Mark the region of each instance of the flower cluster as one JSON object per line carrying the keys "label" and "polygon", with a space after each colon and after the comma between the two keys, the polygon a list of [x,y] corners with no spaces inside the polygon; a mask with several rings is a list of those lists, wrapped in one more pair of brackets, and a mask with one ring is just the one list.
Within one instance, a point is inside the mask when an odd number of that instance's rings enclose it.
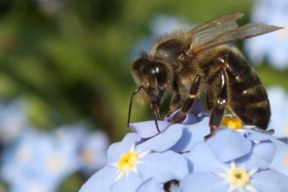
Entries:
{"label": "flower cluster", "polygon": [[0,138],[1,150],[0,165],[1,183],[4,183],[9,189],[9,191],[22,192],[30,191],[47,192],[57,191],[58,188],[68,177],[76,172],[82,173],[83,175],[90,176],[96,171],[105,165],[106,161],[106,152],[108,145],[108,140],[107,135],[99,131],[88,131],[89,124],[84,122],[57,127],[54,131],[49,132],[41,131],[32,127],[29,124],[26,117],[26,112],[27,106],[21,100],[5,104],[0,103]]}
{"label": "flower cluster", "polygon": [[270,135],[270,131],[265,132],[254,127],[242,125],[241,120],[236,117],[230,116],[225,117],[222,124],[213,136],[206,140],[203,138],[210,133],[210,129],[208,125],[209,119],[205,113],[196,113],[193,109],[183,122],[178,124],[169,124],[167,119],[157,122],[162,133],[158,133],[154,121],[149,121],[137,123],[132,123],[130,126],[134,133],[127,134],[122,141],[111,145],[108,149],[106,166],[94,174],[81,188],[79,192],[90,192],[94,191],[109,192],[119,191],[132,192],[140,192],[144,191],[155,192],[169,191],[184,192],[205,192],[248,191],[252,192],[256,191],[267,192],[275,191],[280,192],[287,191],[288,185],[288,165],[287,161],[288,151],[288,145]]}

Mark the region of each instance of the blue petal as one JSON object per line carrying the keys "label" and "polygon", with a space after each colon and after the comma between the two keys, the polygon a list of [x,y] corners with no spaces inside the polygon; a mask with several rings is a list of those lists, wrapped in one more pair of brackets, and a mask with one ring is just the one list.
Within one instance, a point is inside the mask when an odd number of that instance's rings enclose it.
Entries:
{"label": "blue petal", "polygon": [[193,105],[192,109],[191,109],[190,113],[194,114],[196,116],[200,113],[204,111],[204,105],[203,100],[199,99],[196,98]]}
{"label": "blue petal", "polygon": [[251,151],[251,147],[252,147],[251,141],[245,138],[240,134],[228,128],[224,128],[226,129],[221,129],[217,131],[216,132],[214,136],[213,136],[207,140],[207,144],[209,145],[216,156],[221,162],[228,162],[234,160],[247,154]]}
{"label": "blue petal", "polygon": [[214,153],[212,152],[210,147],[209,146],[206,142],[200,142],[195,145],[189,153],[183,155],[188,159],[190,173],[191,172],[214,172],[214,173],[218,172],[222,172],[224,171],[226,167],[221,163],[219,161],[216,157]]}
{"label": "blue petal", "polygon": [[176,145],[170,149],[176,152],[185,152],[190,151],[195,144],[200,141],[204,141],[204,137],[210,133],[210,129],[208,125],[209,118],[206,118],[201,121],[192,125],[188,126],[185,128],[184,129],[182,138],[180,139]]}
{"label": "blue petal", "polygon": [[183,132],[183,129],[181,125],[180,124],[176,124],[170,127],[166,130],[158,135],[142,143],[137,146],[137,151],[149,151],[162,152],[167,150],[177,143],[181,137]]}
{"label": "blue petal", "polygon": [[134,133],[130,133],[126,135],[121,142],[118,142],[111,145],[110,146],[107,151],[107,164],[112,164],[118,161],[121,156],[126,153],[130,151],[132,147],[136,145],[136,143],[140,142],[141,138],[136,134]]}
{"label": "blue petal", "polygon": [[[204,105],[202,100],[200,99],[196,99],[191,110],[186,116],[184,120],[182,120],[181,124],[184,125],[190,125],[195,123],[199,121],[199,118],[198,120],[197,115],[204,111]],[[175,111],[170,115],[168,117],[166,116],[164,120],[167,121],[173,117],[175,115],[180,112],[180,109],[179,109]]]}
{"label": "blue petal", "polygon": [[164,192],[164,190],[159,186],[161,185],[157,184],[155,180],[151,178],[147,180],[140,185],[136,190],[136,192],[148,192],[146,191],[151,192]]}
{"label": "blue petal", "polygon": [[97,191],[106,192],[110,192],[110,189],[114,179],[116,171],[117,171],[116,168],[109,166],[107,166],[101,169],[88,179],[81,187],[79,192],[88,192],[95,191],[97,188]]}
{"label": "blue petal", "polygon": [[127,134],[126,134],[122,140],[122,142],[134,143],[138,144],[137,143],[141,142],[142,138],[141,140],[141,137],[138,137],[140,136],[134,133],[129,133]]}
{"label": "blue petal", "polygon": [[236,162],[238,166],[244,166],[247,170],[256,169],[266,169],[268,166],[272,161],[274,157],[275,151],[274,145],[269,141],[262,141],[262,142],[258,144],[254,144],[251,153],[243,157],[237,160]]}
{"label": "blue petal", "polygon": [[196,116],[192,114],[188,114],[181,124],[184,125],[190,125],[196,123],[198,120]]}
{"label": "blue petal", "polygon": [[[117,192],[121,191],[130,192],[135,192],[136,189],[142,184],[144,180],[142,176],[140,174],[136,174],[136,173],[130,171],[128,174],[123,175],[123,177],[117,181],[113,183],[110,191],[108,192]],[[97,189],[98,192],[98,188],[96,188],[93,190]],[[99,190],[99,191],[103,192],[100,190]]]}
{"label": "blue petal", "polygon": [[274,158],[272,162],[269,166],[270,168],[275,170],[286,175],[288,175],[288,162],[287,164],[288,158],[288,146],[287,144],[277,140],[274,140],[272,141],[275,147],[275,153]]}
{"label": "blue petal", "polygon": [[201,173],[193,173],[189,175],[182,180],[180,182],[180,188],[182,192],[223,192],[228,191],[228,185],[225,185],[223,179],[213,174],[209,173],[199,172]]}
{"label": "blue petal", "polygon": [[[150,138],[158,134],[159,134],[154,120],[150,120],[152,121],[147,121],[134,123],[130,123],[129,126],[131,130],[135,132],[142,138],[147,139],[145,138]],[[167,129],[169,125],[170,124],[166,121],[162,121],[158,120],[158,122],[157,120],[158,126],[161,132]]]}
{"label": "blue petal", "polygon": [[158,183],[162,183],[166,182],[170,180],[179,180],[185,177],[188,173],[188,167],[187,160],[182,156],[181,155],[171,151],[165,151],[167,152],[159,153],[152,153],[146,156],[141,159],[141,163],[139,163],[138,168],[139,172],[146,178],[148,178],[153,177],[156,181]]}
{"label": "blue petal", "polygon": [[266,192],[287,192],[288,188],[288,178],[287,176],[272,170],[265,170],[267,171],[263,171],[255,173],[252,177],[251,184],[257,191]]}
{"label": "blue petal", "polygon": [[268,140],[272,140],[276,138],[272,136],[272,135],[274,130],[267,130],[269,131],[262,130],[256,128],[252,129],[245,129],[244,134],[244,136],[253,141],[258,142]]}
{"label": "blue petal", "polygon": [[[192,113],[188,113],[185,117],[184,119],[177,123],[184,125],[187,125],[196,123],[198,121],[197,117],[193,114]],[[179,109],[175,111],[170,115],[165,117],[164,120],[168,122],[169,122],[170,119],[181,111],[180,109]]]}
{"label": "blue petal", "polygon": [[[183,125],[190,125],[195,123],[199,121],[198,120],[197,116],[193,114],[191,112],[187,114],[183,120],[178,123],[181,123]],[[177,110],[170,115],[170,116],[165,118],[164,120],[168,121],[174,116],[181,111],[179,110]]]}

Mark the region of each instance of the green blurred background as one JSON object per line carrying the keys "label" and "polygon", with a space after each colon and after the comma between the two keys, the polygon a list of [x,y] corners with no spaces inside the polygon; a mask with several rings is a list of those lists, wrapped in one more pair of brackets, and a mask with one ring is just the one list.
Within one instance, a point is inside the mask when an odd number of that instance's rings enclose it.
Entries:
{"label": "green blurred background", "polygon": [[[149,24],[156,15],[162,14],[197,23],[202,22],[220,15],[233,12],[242,12],[246,15],[240,22],[248,21],[253,1],[247,0],[184,0],[180,1],[172,0],[148,0],[142,1],[126,0],[0,0],[0,95],[2,99],[9,100],[20,97],[29,102],[30,109],[29,114],[32,124],[42,129],[47,130],[62,124],[74,122],[84,118],[92,121],[96,127],[105,130],[113,141],[119,140],[128,130],[126,126],[128,106],[130,95],[136,86],[130,74],[131,54],[133,47],[141,38],[149,36]],[[265,86],[280,84],[287,88],[287,71],[275,71],[266,65],[256,68]],[[147,105],[141,106],[137,104],[133,109],[132,121],[138,121],[151,118]]]}

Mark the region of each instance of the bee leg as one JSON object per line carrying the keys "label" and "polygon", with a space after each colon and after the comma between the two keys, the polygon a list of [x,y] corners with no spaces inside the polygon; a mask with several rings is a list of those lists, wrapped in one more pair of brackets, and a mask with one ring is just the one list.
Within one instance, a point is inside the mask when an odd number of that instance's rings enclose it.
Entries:
{"label": "bee leg", "polygon": [[225,108],[227,105],[227,78],[226,74],[224,70],[221,70],[220,73],[220,79],[221,77],[220,86],[220,91],[216,99],[216,103],[212,109],[209,122],[210,129],[211,131],[209,135],[205,136],[205,139],[207,139],[214,135],[214,134],[221,122],[223,117]]}
{"label": "bee leg", "polygon": [[173,83],[173,96],[172,96],[169,108],[169,113],[171,113],[175,111],[178,107],[181,100],[181,94],[180,94],[178,85],[176,80],[174,80]]}
{"label": "bee leg", "polygon": [[171,123],[176,123],[180,122],[185,118],[188,113],[192,108],[194,101],[198,92],[201,79],[200,75],[197,75],[194,80],[190,89],[189,96],[185,101],[183,105],[182,106],[181,110],[168,121]]}

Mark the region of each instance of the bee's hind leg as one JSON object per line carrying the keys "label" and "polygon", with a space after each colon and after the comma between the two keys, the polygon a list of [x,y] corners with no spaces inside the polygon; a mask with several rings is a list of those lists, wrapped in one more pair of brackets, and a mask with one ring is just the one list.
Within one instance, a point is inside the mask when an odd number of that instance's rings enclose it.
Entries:
{"label": "bee's hind leg", "polygon": [[215,132],[219,126],[221,122],[224,115],[224,111],[226,106],[227,106],[227,96],[228,98],[227,89],[227,76],[225,71],[221,69],[220,74],[220,79],[221,77],[220,84],[220,88],[219,93],[216,98],[216,102],[211,111],[209,123],[210,129],[211,131],[209,135],[205,136],[205,139],[207,139],[214,135]]}

